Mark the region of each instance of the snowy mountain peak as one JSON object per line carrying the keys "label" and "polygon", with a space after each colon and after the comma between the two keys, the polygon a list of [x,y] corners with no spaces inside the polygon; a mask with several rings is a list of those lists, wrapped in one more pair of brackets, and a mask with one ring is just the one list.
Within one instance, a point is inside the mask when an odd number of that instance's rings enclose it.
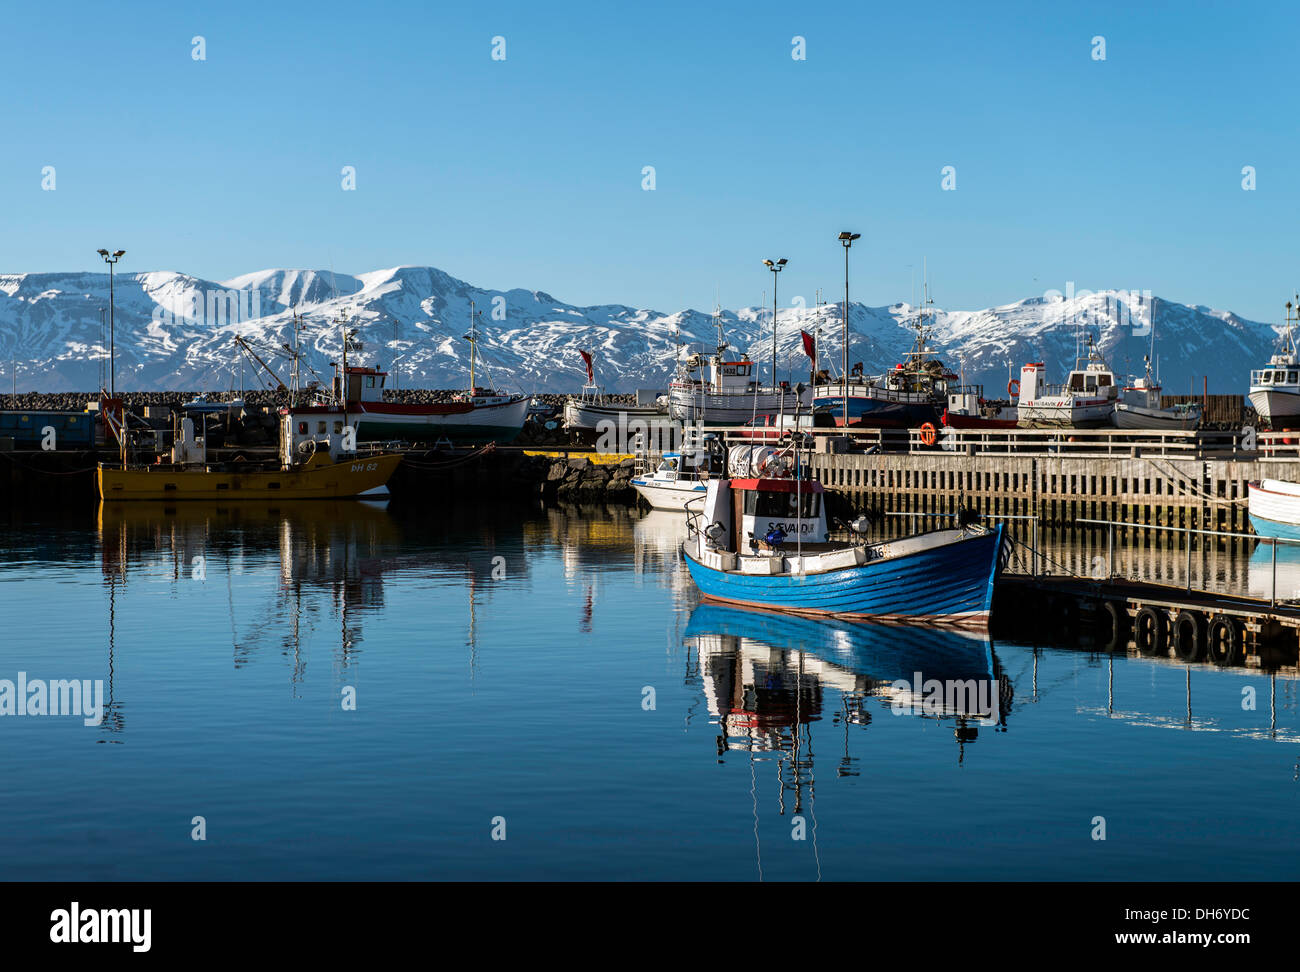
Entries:
{"label": "snowy mountain peak", "polygon": [[[467,383],[471,299],[479,313],[480,350],[495,384],[531,392],[577,390],[584,378],[578,348],[595,352],[597,381],[612,391],[667,385],[680,344],[711,349],[717,339],[713,315],[692,308],[667,313],[622,305],[572,306],[539,289],[495,290],[473,286],[433,267],[400,266],[353,275],[317,269],[266,269],[215,282],[172,271],[115,274],[117,387],[129,389],[219,389],[254,380],[231,342],[236,333],[271,351],[293,341],[293,311],[304,314],[303,340],[308,364],[322,373],[340,351],[340,319],[359,329],[363,362],[399,370],[402,387],[460,387]],[[1249,370],[1268,359],[1279,329],[1225,312],[1122,290],[1031,297],[974,312],[926,307],[925,319],[938,355],[969,380],[998,388],[1027,361],[1044,361],[1055,378],[1071,367],[1084,333],[1090,334],[1118,373],[1138,373],[1151,343],[1151,311],[1155,309],[1156,353],[1168,392],[1200,387],[1205,374],[1213,392],[1244,393]],[[100,312],[108,307],[108,274],[68,272],[0,275],[0,364],[16,358],[20,390],[89,390],[95,388],[107,353]],[[861,361],[869,375],[891,368],[913,344],[918,308],[902,301],[883,306],[850,305],[850,364]],[[779,377],[806,381],[810,364],[803,352],[800,330],[816,334],[823,367],[841,359],[842,304],[781,308],[777,336]],[[727,342],[756,360],[767,381],[772,335],[770,308],[746,307],[718,312]],[[268,358],[287,377],[287,361]]]}

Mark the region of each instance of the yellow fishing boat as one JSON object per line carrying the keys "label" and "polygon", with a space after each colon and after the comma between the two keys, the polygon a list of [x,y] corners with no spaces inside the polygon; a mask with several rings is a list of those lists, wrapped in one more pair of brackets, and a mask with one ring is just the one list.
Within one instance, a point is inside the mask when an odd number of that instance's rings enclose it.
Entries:
{"label": "yellow fishing boat", "polygon": [[403,457],[394,453],[358,453],[353,444],[355,437],[341,421],[331,433],[324,421],[318,434],[313,432],[307,422],[298,421],[289,410],[283,410],[281,422],[281,444],[279,461],[208,463],[203,436],[195,436],[192,420],[186,417],[179,428],[169,462],[160,460],[151,465],[130,465],[125,461],[126,447],[120,464],[99,464],[96,476],[101,500],[208,500],[337,499],[388,494],[386,485]]}

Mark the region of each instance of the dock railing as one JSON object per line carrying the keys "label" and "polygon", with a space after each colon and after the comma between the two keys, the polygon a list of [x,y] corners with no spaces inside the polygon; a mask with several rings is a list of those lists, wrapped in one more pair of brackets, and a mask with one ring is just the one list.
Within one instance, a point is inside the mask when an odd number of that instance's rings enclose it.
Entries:
{"label": "dock railing", "polygon": [[[1092,576],[1096,580],[1112,580],[1115,576],[1115,529],[1138,530],[1176,535],[1183,538],[1186,560],[1185,566],[1186,582],[1183,589],[1188,593],[1193,593],[1192,542],[1193,537],[1209,537],[1239,541],[1253,541],[1270,546],[1269,607],[1273,608],[1278,604],[1277,579],[1277,554],[1278,546],[1300,547],[1300,539],[1273,537],[1237,532],[1131,523],[1102,519],[1077,519],[1076,523],[1080,525],[1107,528],[1107,553],[1104,576]],[[1204,575],[1201,592],[1207,592],[1204,588]]]}
{"label": "dock railing", "polygon": [[[1300,459],[1300,433],[1263,433],[1256,437],[1250,431],[1174,431],[1095,429],[962,429],[942,427],[848,429],[800,427],[799,431],[811,438],[812,451],[820,453],[875,453],[989,456],[1055,455],[1082,458],[1250,459],[1257,458]],[[706,426],[706,430],[722,437],[728,446],[753,443],[773,445],[790,435],[791,429],[736,426]]]}

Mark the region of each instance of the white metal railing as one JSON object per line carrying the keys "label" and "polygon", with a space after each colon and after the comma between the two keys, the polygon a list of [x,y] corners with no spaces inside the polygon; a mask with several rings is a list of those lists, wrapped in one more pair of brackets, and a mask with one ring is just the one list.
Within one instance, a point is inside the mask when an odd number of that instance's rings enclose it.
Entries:
{"label": "white metal railing", "polygon": [[[1161,431],[1101,429],[989,429],[971,430],[932,426],[906,429],[813,428],[802,426],[797,430],[810,437],[810,441],[828,438],[848,437],[854,451],[902,452],[919,454],[946,453],[981,456],[998,455],[1057,455],[1085,457],[1195,459],[1204,457],[1225,458],[1255,458],[1259,453],[1245,449],[1245,438],[1240,431]],[[708,431],[721,435],[728,444],[764,443],[773,445],[795,430],[782,427],[709,426]],[[1300,459],[1300,433],[1293,435],[1288,455]],[[1281,456],[1283,445],[1269,446]]]}
{"label": "white metal railing", "polygon": [[1277,550],[1279,544],[1300,548],[1300,539],[1294,539],[1236,532],[1133,523],[1109,520],[1084,518],[1075,520],[1078,525],[1106,527],[1108,531],[1104,576],[1092,578],[1099,580],[1108,580],[1114,578],[1114,544],[1116,528],[1141,530],[1183,536],[1186,560],[1185,570],[1186,582],[1184,589],[1188,594],[1193,592],[1192,537],[1211,537],[1234,540],[1253,541],[1270,546],[1270,567],[1269,604],[1271,608],[1277,606]]}

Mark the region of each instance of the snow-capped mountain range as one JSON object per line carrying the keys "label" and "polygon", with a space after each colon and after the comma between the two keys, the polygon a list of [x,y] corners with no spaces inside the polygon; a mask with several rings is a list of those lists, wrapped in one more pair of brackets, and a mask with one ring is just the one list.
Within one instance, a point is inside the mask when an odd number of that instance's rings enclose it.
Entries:
{"label": "snow-capped mountain range", "polygon": [[[348,361],[392,370],[395,356],[400,387],[455,388],[468,386],[471,300],[479,311],[480,384],[533,393],[575,391],[585,382],[579,348],[594,352],[598,383],[610,392],[667,386],[680,346],[711,348],[717,341],[713,315],[692,309],[669,313],[620,305],[574,306],[541,291],[480,289],[431,267],[400,267],[352,276],[311,270],[265,270],[218,283],[170,271],[115,274],[114,290],[117,387],[123,391],[258,388],[257,368],[237,351],[232,338],[241,334],[287,382],[289,357],[278,349],[293,344],[295,310],[304,318],[299,337],[305,364],[324,377],[340,353],[343,326],[356,329],[361,348]],[[1055,297],[1035,297],[979,311],[927,310],[932,345],[948,365],[996,395],[1027,361],[1045,361],[1050,380],[1060,380],[1073,364],[1081,334],[1090,333],[1117,374],[1140,374],[1150,342],[1151,299],[1120,290]],[[91,391],[99,386],[109,344],[100,318],[110,299],[106,273],[29,273],[0,276],[0,383],[7,391],[16,365],[19,391]],[[1245,393],[1251,368],[1263,366],[1278,343],[1280,327],[1160,298],[1156,304],[1156,357],[1166,394],[1199,393],[1206,374],[1211,393]],[[860,361],[869,376],[893,367],[913,343],[918,309],[905,303],[874,307],[854,302],[850,311],[850,366]],[[779,377],[805,382],[810,372],[799,331],[818,334],[823,368],[840,366],[841,304],[781,309],[778,330]],[[771,373],[771,309],[748,307],[716,315],[728,342],[757,360],[764,382]]]}

